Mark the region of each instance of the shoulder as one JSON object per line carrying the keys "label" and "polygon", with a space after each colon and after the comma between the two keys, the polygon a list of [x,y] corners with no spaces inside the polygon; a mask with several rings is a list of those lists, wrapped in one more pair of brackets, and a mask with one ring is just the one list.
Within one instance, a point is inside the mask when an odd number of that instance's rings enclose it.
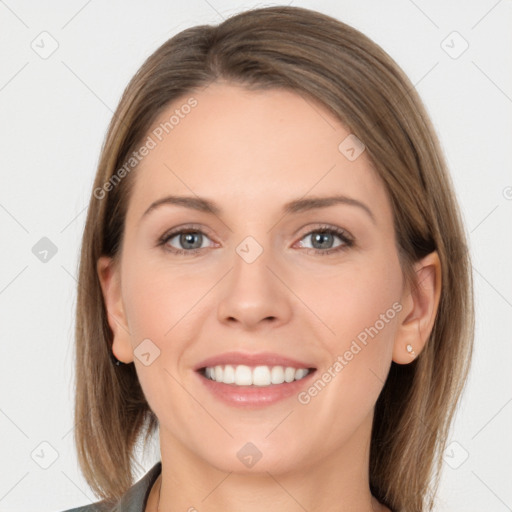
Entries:
{"label": "shoulder", "polygon": [[69,509],[62,512],[110,512],[115,510],[116,505],[111,505],[113,504],[107,505],[101,503],[103,502],[99,502],[88,505],[82,506],[75,508]]}
{"label": "shoulder", "polygon": [[101,501],[94,503],[66,510],[61,512],[144,512],[147,499],[152,486],[159,475],[161,471],[161,462],[159,461],[135,484],[123,495],[117,503]]}

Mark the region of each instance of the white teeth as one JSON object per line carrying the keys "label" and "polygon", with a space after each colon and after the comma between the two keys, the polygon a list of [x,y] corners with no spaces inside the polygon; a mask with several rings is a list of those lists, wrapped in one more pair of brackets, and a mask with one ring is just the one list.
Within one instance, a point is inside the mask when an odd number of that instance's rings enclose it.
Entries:
{"label": "white teeth", "polygon": [[271,376],[269,367],[265,366],[259,366],[254,368],[252,376],[252,384],[258,386],[267,386],[271,384]]}
{"label": "white teeth", "polygon": [[227,384],[233,384],[235,381],[235,371],[232,365],[226,365],[224,369],[223,382]]}
{"label": "white teeth", "polygon": [[295,380],[299,380],[306,376],[308,372],[308,370],[306,369],[298,369],[295,374]]}
{"label": "white teeth", "polygon": [[295,380],[300,380],[311,372],[307,369],[302,368],[298,369],[291,367],[275,366],[271,367],[267,366],[262,366],[250,367],[246,365],[220,365],[213,367],[207,367],[205,370],[205,377],[209,379],[227,384],[234,384],[240,386],[268,386],[272,384],[281,384],[284,382],[289,383]]}
{"label": "white teeth", "polygon": [[271,380],[272,384],[280,384],[284,382],[285,380],[285,373],[282,366],[276,366],[272,368],[271,373]]}
{"label": "white teeth", "polygon": [[284,376],[285,382],[289,383],[293,381],[295,378],[295,369],[288,366],[284,372]]}
{"label": "white teeth", "polygon": [[252,374],[251,370],[248,366],[242,365],[238,365],[235,370],[235,384],[240,385],[252,385]]}

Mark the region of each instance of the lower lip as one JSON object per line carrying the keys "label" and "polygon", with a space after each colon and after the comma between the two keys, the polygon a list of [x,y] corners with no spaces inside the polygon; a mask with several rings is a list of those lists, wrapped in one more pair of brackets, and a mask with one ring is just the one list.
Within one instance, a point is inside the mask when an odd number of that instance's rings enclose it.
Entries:
{"label": "lower lip", "polygon": [[282,400],[298,394],[309,382],[312,377],[315,373],[314,369],[308,375],[301,379],[288,383],[276,384],[265,386],[239,386],[231,384],[220,383],[207,378],[199,372],[196,372],[203,384],[212,394],[225,403],[232,406],[247,407],[258,407],[270,405]]}

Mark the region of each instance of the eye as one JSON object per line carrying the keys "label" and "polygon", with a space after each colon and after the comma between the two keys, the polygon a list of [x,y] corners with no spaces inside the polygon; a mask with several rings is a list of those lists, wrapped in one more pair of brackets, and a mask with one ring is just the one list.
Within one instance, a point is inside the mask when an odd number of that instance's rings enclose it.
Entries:
{"label": "eye", "polygon": [[[339,252],[346,250],[354,245],[354,239],[345,230],[333,226],[323,225],[305,234],[300,240],[300,246],[308,250],[306,252],[321,255],[326,255]],[[193,255],[197,254],[209,246],[204,244],[209,238],[199,227],[193,226],[177,228],[164,234],[158,241],[158,246],[163,246],[165,250],[178,255]],[[306,247],[302,241],[310,236],[312,241],[312,247]],[[337,238],[342,242],[334,246],[333,245],[335,238]],[[177,248],[172,244],[178,244]]]}
{"label": "eye", "polygon": [[[314,254],[326,255],[346,250],[348,248],[354,246],[354,240],[345,230],[332,226],[322,226],[307,233],[301,240],[311,237],[313,247],[311,249]],[[333,242],[335,238],[337,238],[342,241],[338,245],[333,247]],[[300,246],[304,247],[302,241]]]}
{"label": "eye", "polygon": [[[188,227],[174,230],[166,233],[159,239],[158,245],[175,254],[189,255],[197,253],[209,245],[203,245],[206,239],[209,239],[205,233],[198,228],[189,225]],[[175,239],[173,243],[183,247],[183,249],[174,247],[171,242]]]}

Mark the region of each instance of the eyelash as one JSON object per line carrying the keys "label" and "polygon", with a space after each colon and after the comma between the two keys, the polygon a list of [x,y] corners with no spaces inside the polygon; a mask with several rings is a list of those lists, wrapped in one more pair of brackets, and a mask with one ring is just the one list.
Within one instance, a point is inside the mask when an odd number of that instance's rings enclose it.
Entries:
{"label": "eyelash", "polygon": [[[309,252],[323,256],[347,250],[354,245],[354,239],[343,229],[327,225],[322,225],[304,234],[301,238],[301,240],[306,237],[315,233],[328,234],[332,234],[338,236],[343,243],[337,247],[325,250],[310,248],[304,248]],[[164,234],[158,241],[157,245],[162,247],[167,251],[177,255],[194,255],[206,248],[199,248],[187,250],[165,247],[168,241],[177,235],[191,233],[195,234],[198,233],[209,236],[198,227],[192,226],[187,226]]]}

